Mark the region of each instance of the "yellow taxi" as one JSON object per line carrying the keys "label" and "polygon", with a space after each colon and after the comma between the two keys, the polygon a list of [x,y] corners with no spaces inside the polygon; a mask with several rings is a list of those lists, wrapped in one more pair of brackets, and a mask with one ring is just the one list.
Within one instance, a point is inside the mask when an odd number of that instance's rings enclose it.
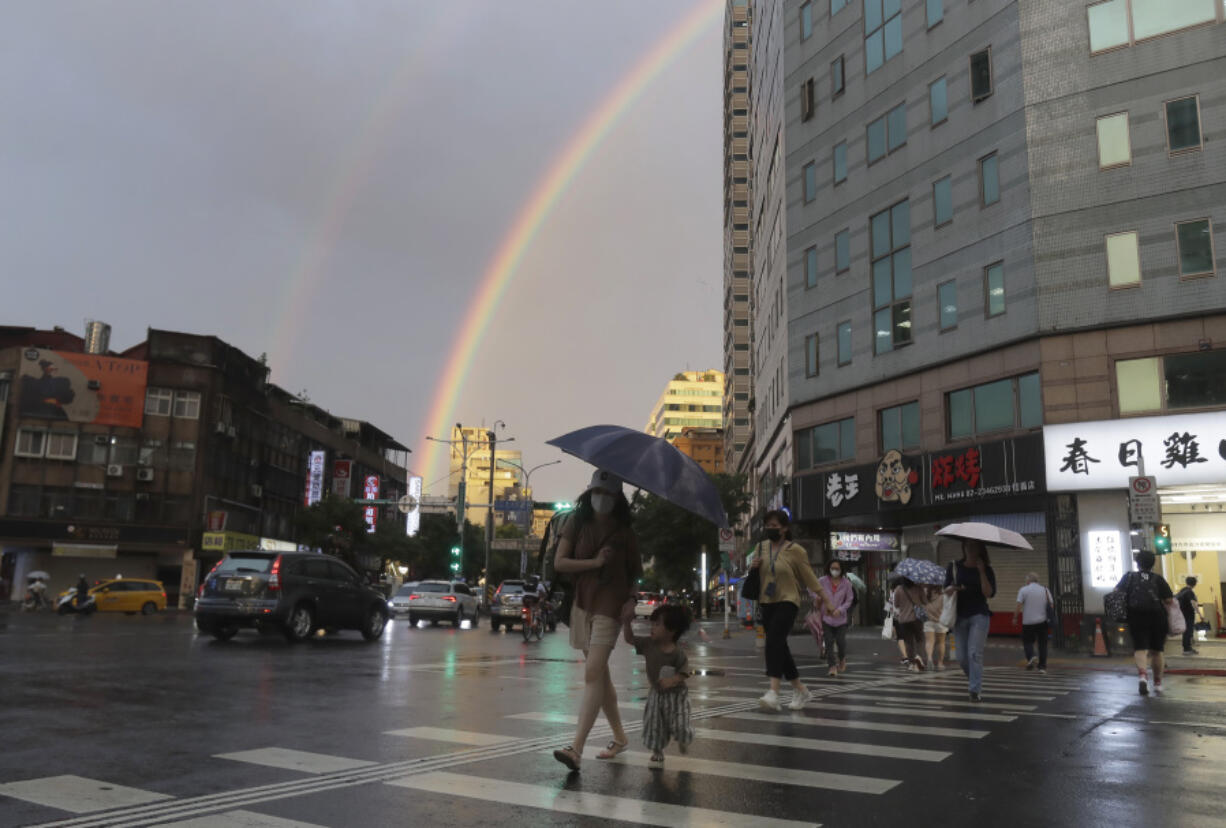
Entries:
{"label": "yellow taxi", "polygon": [[[140,613],[146,615],[165,610],[167,601],[164,587],[161,582],[151,580],[125,578],[100,581],[90,589],[90,594],[94,596],[97,610],[123,612],[131,614]],[[66,590],[60,597],[67,595]]]}

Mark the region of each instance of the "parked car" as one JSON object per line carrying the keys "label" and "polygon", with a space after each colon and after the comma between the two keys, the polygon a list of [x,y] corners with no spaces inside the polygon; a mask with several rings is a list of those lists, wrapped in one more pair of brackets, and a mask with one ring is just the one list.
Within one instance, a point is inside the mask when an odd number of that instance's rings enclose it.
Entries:
{"label": "parked car", "polygon": [[517,623],[522,625],[521,613],[524,590],[524,580],[504,580],[495,592],[492,601],[490,609],[491,629],[497,632],[504,624],[509,630]]}
{"label": "parked car", "polygon": [[636,618],[650,617],[653,612],[660,606],[665,605],[665,600],[663,596],[655,593],[643,592],[639,592],[636,597],[635,614]]}
{"label": "parked car", "polygon": [[429,619],[433,625],[444,619],[449,620],[458,628],[465,619],[477,620],[478,599],[468,586],[462,583],[437,580],[427,580],[403,586],[388,603],[393,617],[406,615],[413,626],[421,619]]}
{"label": "parked car", "polygon": [[389,612],[385,595],[367,582],[345,563],[333,556],[311,553],[285,553],[258,551],[236,551],[229,554],[211,570],[200,587],[194,611],[197,629],[220,640],[229,640],[241,628],[278,629],[291,642],[302,641],[319,629],[358,629],[367,640],[379,639],[385,628]]}
{"label": "parked car", "polygon": [[[94,596],[97,610],[149,615],[166,609],[167,600],[163,583],[153,580],[120,578],[100,581],[89,589],[89,594]],[[75,594],[75,586],[59,594],[58,598],[62,599],[70,593]]]}

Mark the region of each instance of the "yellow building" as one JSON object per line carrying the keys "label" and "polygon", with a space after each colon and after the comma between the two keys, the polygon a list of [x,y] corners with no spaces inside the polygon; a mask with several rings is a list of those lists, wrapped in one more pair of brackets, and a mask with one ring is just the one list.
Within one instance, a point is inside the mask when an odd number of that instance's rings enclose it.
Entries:
{"label": "yellow building", "polygon": [[696,461],[709,475],[724,472],[723,429],[694,427],[683,427],[682,432],[670,441],[680,451]]}
{"label": "yellow building", "polygon": [[670,440],[679,435],[685,427],[713,428],[723,429],[722,405],[724,392],[724,373],[713,370],[700,372],[687,371],[676,374],[668,383],[653,409],[645,430],[652,435]]}
{"label": "yellow building", "polygon": [[[453,499],[458,497],[460,480],[466,479],[465,518],[475,525],[484,527],[488,510],[491,479],[491,455],[488,429],[479,427],[457,428],[452,429],[450,452],[450,471],[449,494]],[[493,479],[494,500],[517,499],[522,481],[522,456],[520,451],[499,449],[495,446],[494,458],[497,463]]]}

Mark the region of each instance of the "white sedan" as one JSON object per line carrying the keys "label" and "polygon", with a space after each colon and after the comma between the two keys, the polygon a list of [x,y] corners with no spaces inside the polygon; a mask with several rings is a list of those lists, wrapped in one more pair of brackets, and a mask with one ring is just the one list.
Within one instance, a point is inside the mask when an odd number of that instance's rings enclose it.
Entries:
{"label": "white sedan", "polygon": [[442,620],[450,620],[458,629],[464,620],[476,621],[478,609],[478,599],[466,584],[439,580],[429,580],[403,586],[388,603],[392,618],[407,615],[411,624],[415,625],[420,620],[430,620],[433,625]]}
{"label": "white sedan", "polygon": [[636,599],[635,614],[635,618],[648,618],[659,607],[665,604],[663,597],[657,594],[644,592],[639,592]]}

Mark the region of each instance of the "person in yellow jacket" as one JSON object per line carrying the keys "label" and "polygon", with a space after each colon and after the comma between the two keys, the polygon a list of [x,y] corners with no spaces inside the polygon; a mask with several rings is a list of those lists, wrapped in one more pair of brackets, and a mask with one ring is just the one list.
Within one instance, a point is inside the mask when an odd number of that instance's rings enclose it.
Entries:
{"label": "person in yellow jacket", "polygon": [[767,512],[764,523],[767,543],[754,558],[749,567],[758,569],[760,582],[760,607],[766,634],[765,659],[770,688],[759,700],[760,708],[777,713],[782,709],[778,694],[782,679],[787,679],[793,688],[793,695],[788,707],[793,710],[803,709],[812,696],[802,682],[789,648],[787,638],[800,608],[801,590],[806,589],[816,594],[824,606],[834,607],[832,598],[822,586],[808,561],[805,549],[791,540],[787,529],[789,521],[787,513],[782,511]]}

